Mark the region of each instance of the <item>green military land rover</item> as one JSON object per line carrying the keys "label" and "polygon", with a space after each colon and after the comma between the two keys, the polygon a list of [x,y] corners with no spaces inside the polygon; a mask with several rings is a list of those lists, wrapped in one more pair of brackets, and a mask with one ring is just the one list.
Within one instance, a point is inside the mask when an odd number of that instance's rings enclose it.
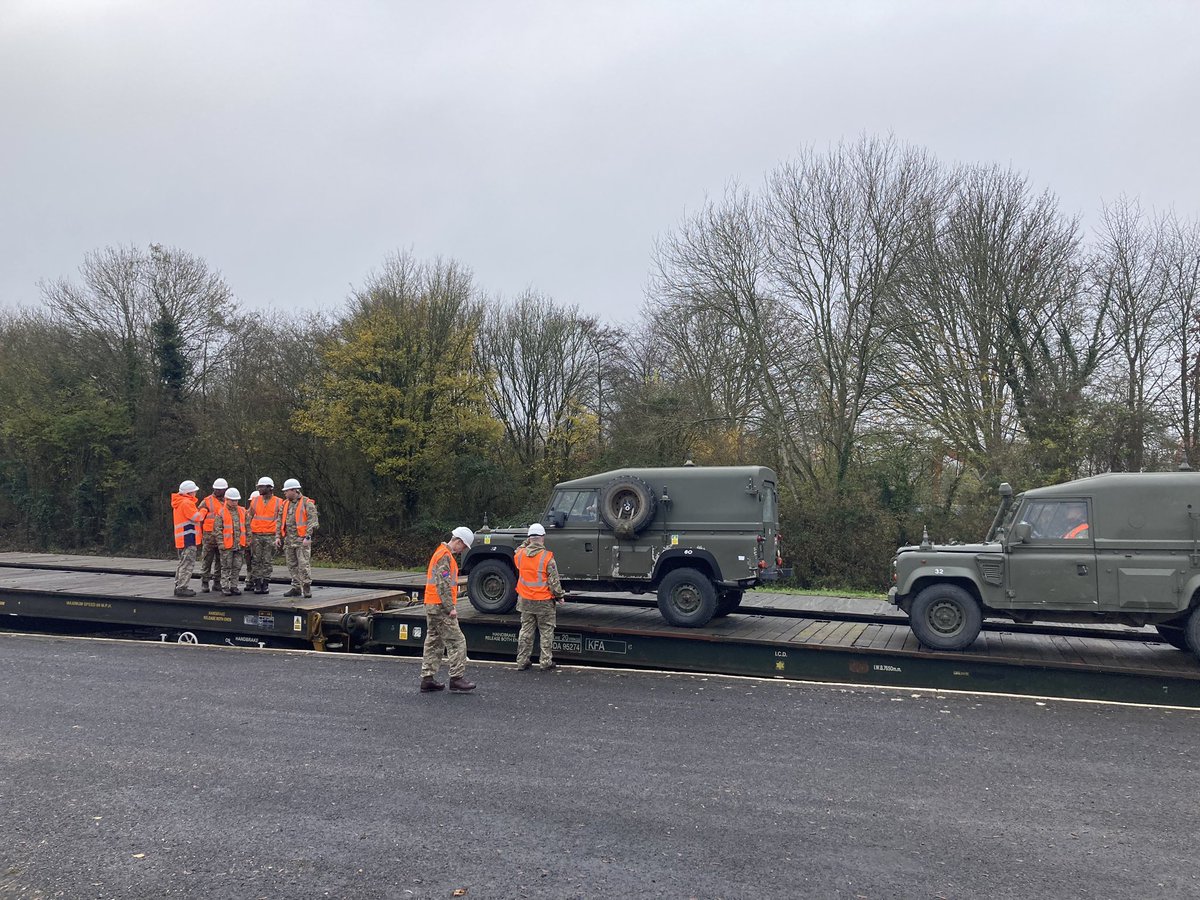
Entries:
{"label": "green military land rover", "polygon": [[1044,621],[1110,623],[1155,627],[1167,643],[1200,653],[1200,473],[1189,470],[1159,473],[1111,473],[1027,491],[1014,497],[1009,484],[1000,485],[1001,505],[983,544],[932,545],[927,538],[919,546],[901,547],[894,561],[894,584],[888,599],[908,613],[912,630],[923,644],[934,649],[957,650],[969,646],[978,636],[984,617],[1003,617],[1019,622]]}
{"label": "green military land rover", "polygon": [[[706,467],[688,465],[674,468],[626,468],[557,484],[541,522],[547,530],[546,544],[554,553],[564,588],[570,591],[656,591],[663,618],[675,626],[697,627],[737,609],[746,590],[786,574],[779,556],[777,477],[771,469],[762,466]],[[526,536],[526,529],[484,529],[463,561],[471,604],[481,612],[504,613],[513,609],[516,601],[513,553]]]}

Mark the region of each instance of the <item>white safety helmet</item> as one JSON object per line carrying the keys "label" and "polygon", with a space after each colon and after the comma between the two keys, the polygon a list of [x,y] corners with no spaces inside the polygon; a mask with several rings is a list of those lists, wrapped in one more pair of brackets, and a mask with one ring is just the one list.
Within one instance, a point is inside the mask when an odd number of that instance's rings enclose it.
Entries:
{"label": "white safety helmet", "polygon": [[459,526],[452,530],[452,536],[461,540],[469,550],[473,542],[475,536],[472,530],[464,526]]}
{"label": "white safety helmet", "polygon": [[193,480],[184,480],[179,486],[178,493],[183,494],[197,493],[199,489],[198,485]]}
{"label": "white safety helmet", "polygon": [[274,483],[273,479],[267,476],[263,476],[257,482],[256,486],[261,486],[265,485],[274,488]]}
{"label": "white safety helmet", "polygon": [[534,523],[529,526],[527,536],[546,536],[546,529],[541,523]]}
{"label": "white safety helmet", "polygon": [[289,478],[284,483],[283,487],[284,491],[293,489],[297,490],[301,490],[301,484],[296,478]]}
{"label": "white safety helmet", "polygon": [[217,478],[214,482],[212,486],[213,490],[224,490],[229,488],[228,483],[225,478]]}
{"label": "white safety helmet", "polygon": [[225,499],[237,501],[241,499],[240,491],[235,487],[231,487],[226,490]]}
{"label": "white safety helmet", "polygon": [[249,497],[249,502],[256,498],[260,496],[260,492],[256,490],[251,493]]}

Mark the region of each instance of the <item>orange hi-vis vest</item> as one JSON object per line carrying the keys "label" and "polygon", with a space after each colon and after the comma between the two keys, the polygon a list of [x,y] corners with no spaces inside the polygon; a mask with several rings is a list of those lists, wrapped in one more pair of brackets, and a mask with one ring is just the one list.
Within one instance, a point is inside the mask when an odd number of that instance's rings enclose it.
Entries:
{"label": "orange hi-vis vest", "polygon": [[197,546],[200,542],[199,528],[201,524],[197,521],[202,515],[198,510],[195,499],[189,495],[176,493],[172,495],[172,503],[175,545],[177,549],[182,549],[188,546]]}
{"label": "orange hi-vis vest", "polygon": [[252,534],[265,534],[274,535],[276,519],[282,501],[278,497],[272,496],[268,502],[260,496],[250,500],[249,511],[251,515],[250,530]]}
{"label": "orange hi-vis vest", "polygon": [[440,605],[442,601],[437,589],[437,584],[433,576],[434,570],[443,557],[448,557],[450,562],[452,605],[456,605],[458,590],[458,564],[455,556],[446,543],[442,543],[433,554],[427,569],[424,599],[425,605]]}
{"label": "orange hi-vis vest", "polygon": [[1065,534],[1063,538],[1070,539],[1075,539],[1085,537],[1089,529],[1089,524],[1085,522],[1077,525]]}
{"label": "orange hi-vis vest", "polygon": [[217,512],[224,504],[223,500],[216,498],[214,494],[210,494],[203,499],[198,505],[200,509],[204,510],[206,514],[202,524],[202,529],[204,533],[212,533],[214,526],[214,518]]}
{"label": "orange hi-vis vest", "polygon": [[[225,549],[234,549],[234,534],[233,521],[227,508],[223,515],[223,545]],[[247,546],[246,512],[245,508],[238,506],[235,509],[241,524],[239,547]]]}
{"label": "orange hi-vis vest", "polygon": [[[301,497],[296,503],[295,530],[296,536],[303,538],[307,535],[307,516],[305,498]],[[289,509],[293,501],[284,500],[282,508],[281,531],[281,536],[287,535]]]}
{"label": "orange hi-vis vest", "polygon": [[547,583],[547,570],[549,562],[553,560],[553,553],[544,547],[538,555],[530,555],[521,547],[514,555],[514,561],[518,570],[518,580],[516,588],[518,597],[529,600],[553,600],[553,594]]}

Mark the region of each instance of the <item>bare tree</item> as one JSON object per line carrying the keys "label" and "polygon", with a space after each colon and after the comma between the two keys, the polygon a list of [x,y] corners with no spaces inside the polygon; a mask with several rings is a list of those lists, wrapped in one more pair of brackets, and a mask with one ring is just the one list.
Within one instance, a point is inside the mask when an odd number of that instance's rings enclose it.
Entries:
{"label": "bare tree", "polygon": [[1175,368],[1174,386],[1176,393],[1167,419],[1178,429],[1186,457],[1192,466],[1200,467],[1200,369],[1200,220],[1181,220],[1172,214],[1163,220],[1164,242],[1162,257],[1163,287],[1170,315],[1169,361]]}
{"label": "bare tree", "polygon": [[559,307],[547,296],[529,290],[510,303],[495,303],[489,308],[480,331],[477,348],[481,363],[490,373],[492,387],[488,400],[497,419],[503,424],[506,442],[523,466],[533,466],[555,456],[569,456],[576,440],[593,441],[594,437],[580,424],[580,415],[591,416],[593,430],[598,431],[599,404],[603,387],[603,361],[608,349],[600,324],[594,318],[582,316],[577,306]]}
{"label": "bare tree", "polygon": [[804,351],[812,387],[819,445],[814,476],[823,483],[839,487],[846,476],[865,418],[897,384],[899,343],[894,338],[901,319],[895,314],[902,278],[925,233],[924,225],[946,191],[936,162],[923,151],[886,138],[864,137],[852,144],[842,144],[824,156],[808,149],[769,178],[766,206],[766,232],[770,271],[779,293],[791,308],[787,327],[804,337]]}
{"label": "bare tree", "polygon": [[1091,267],[1096,289],[1108,307],[1114,350],[1109,360],[1109,378],[1117,411],[1114,433],[1109,435],[1107,468],[1137,471],[1145,465],[1148,440],[1177,371],[1169,359],[1169,349],[1179,322],[1173,321],[1170,299],[1166,291],[1165,240],[1164,222],[1146,218],[1136,200],[1123,197],[1103,208],[1102,222]]}

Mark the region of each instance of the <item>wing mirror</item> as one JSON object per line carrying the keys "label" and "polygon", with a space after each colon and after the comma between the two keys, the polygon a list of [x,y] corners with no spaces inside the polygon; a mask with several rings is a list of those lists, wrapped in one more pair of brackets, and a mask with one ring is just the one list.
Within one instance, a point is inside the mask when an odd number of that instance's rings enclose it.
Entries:
{"label": "wing mirror", "polygon": [[565,511],[559,510],[551,510],[547,516],[547,524],[554,528],[562,528],[565,524],[567,516]]}
{"label": "wing mirror", "polygon": [[1011,543],[1016,544],[1028,542],[1032,535],[1032,525],[1027,522],[1020,522],[1013,526],[1012,530]]}

